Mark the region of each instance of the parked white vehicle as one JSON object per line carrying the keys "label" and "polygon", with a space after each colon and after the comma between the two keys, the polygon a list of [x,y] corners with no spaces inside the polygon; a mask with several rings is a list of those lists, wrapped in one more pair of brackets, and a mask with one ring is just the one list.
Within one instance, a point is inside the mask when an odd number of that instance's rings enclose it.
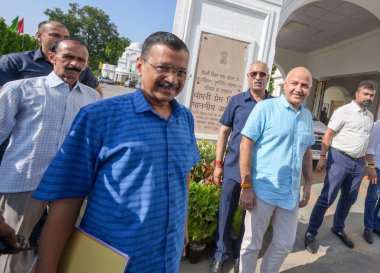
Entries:
{"label": "parked white vehicle", "polygon": [[311,146],[312,152],[312,156],[313,160],[319,160],[321,152],[322,139],[327,128],[327,126],[320,121],[313,115],[313,127],[315,140],[315,144]]}

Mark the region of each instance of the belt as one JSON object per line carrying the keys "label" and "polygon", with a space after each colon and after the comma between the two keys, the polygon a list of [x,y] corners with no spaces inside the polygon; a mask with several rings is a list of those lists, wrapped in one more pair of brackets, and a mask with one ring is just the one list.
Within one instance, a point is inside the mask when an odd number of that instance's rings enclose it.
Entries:
{"label": "belt", "polygon": [[335,150],[346,157],[352,160],[357,160],[362,158],[363,157],[356,158],[351,156],[347,153],[338,149],[334,148],[333,149]]}

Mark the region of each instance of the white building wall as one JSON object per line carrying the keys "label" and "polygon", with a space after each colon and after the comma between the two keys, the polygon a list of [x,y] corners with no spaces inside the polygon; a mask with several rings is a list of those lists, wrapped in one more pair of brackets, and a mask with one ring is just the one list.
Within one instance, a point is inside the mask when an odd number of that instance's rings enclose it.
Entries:
{"label": "white building wall", "polygon": [[[310,69],[315,79],[321,79],[330,77],[368,73],[380,71],[380,50],[378,49],[380,44],[380,30],[376,30],[336,44],[308,54],[303,54],[288,50],[276,48],[276,52],[275,61],[284,69],[285,74],[293,67],[302,65]],[[282,5],[281,16],[279,22],[279,30],[287,19],[296,9],[313,2],[319,2],[314,0],[284,0]],[[362,7],[380,18],[380,4],[379,0],[347,0],[347,1]]]}
{"label": "white building wall", "polygon": [[332,46],[320,50],[307,55],[306,62],[308,68],[313,72],[313,76],[318,79],[326,77],[367,73],[376,72],[380,71],[380,52],[379,48],[380,44],[380,29],[378,29],[370,32],[342,42]]}
{"label": "white building wall", "polygon": [[[380,80],[377,75],[380,73],[380,52],[379,48],[380,42],[380,30],[378,29],[322,49],[308,54],[304,54],[293,51],[280,48],[276,48],[276,52],[275,61],[282,70],[281,71],[285,76],[291,68],[298,66],[305,66],[310,70],[315,80],[320,80],[328,82],[327,88],[337,81],[343,86],[350,87],[346,89],[351,93],[351,97],[345,95],[346,102],[350,100],[359,81],[365,79],[371,79],[375,81],[379,84]],[[284,0],[282,5],[281,16],[279,23],[279,30],[287,19],[296,9],[313,2],[319,2],[314,0]],[[380,19],[380,4],[379,0],[345,0],[362,7],[372,13]],[[373,113],[377,113],[377,107],[380,108],[379,99],[379,92],[376,93],[375,103],[369,108]],[[313,106],[315,93],[315,83],[306,104],[309,108]]]}
{"label": "white building wall", "polygon": [[[344,96],[343,92],[342,92],[341,88],[335,87],[331,87],[326,90],[325,91],[323,103],[323,107],[326,103],[330,106],[331,106],[331,101],[342,101],[345,103],[343,104],[349,103],[351,99],[350,96]],[[331,116],[331,113],[329,113],[329,116]],[[329,108],[330,112],[332,111]]]}
{"label": "white building wall", "polygon": [[[246,63],[241,64],[248,70],[249,64],[258,59],[267,63],[270,68],[272,66],[275,50],[275,41],[282,2],[282,0],[177,0],[176,12],[173,27],[173,32],[187,44],[190,52],[189,73],[194,74],[196,67],[197,56],[199,51],[201,32],[207,32],[250,43],[248,57]],[[177,99],[186,106],[190,106],[191,94],[193,82],[188,80],[184,89]],[[244,90],[248,86],[245,81]]]}
{"label": "white building wall", "polygon": [[312,73],[314,78],[319,80],[325,78],[337,76],[378,72],[380,71],[380,52],[379,48],[380,42],[380,30],[375,30],[365,34],[342,42],[309,54],[305,54],[285,49],[279,48],[276,49],[276,62],[279,63],[286,73],[292,68],[296,66],[306,66]]}
{"label": "white building wall", "polygon": [[[282,8],[281,13],[281,17],[279,23],[279,28],[280,30],[286,20],[293,12],[295,10],[303,6],[313,2],[319,2],[319,0],[283,0]],[[342,0],[345,1],[350,2],[366,9],[372,13],[380,19],[380,9],[379,0]],[[329,0],[325,0],[323,1],[327,1]]]}
{"label": "white building wall", "polygon": [[108,77],[115,81],[124,81],[127,77],[131,80],[138,80],[138,77],[136,69],[136,61],[137,57],[141,55],[141,44],[137,42],[133,42],[127,47],[118,61],[117,66],[108,64],[103,64],[102,72],[102,76]]}
{"label": "white building wall", "polygon": [[272,95],[276,97],[278,97],[282,94],[284,83],[284,79],[279,70],[280,69],[276,69],[275,73],[272,76],[271,74],[271,79],[273,79],[273,90]]}

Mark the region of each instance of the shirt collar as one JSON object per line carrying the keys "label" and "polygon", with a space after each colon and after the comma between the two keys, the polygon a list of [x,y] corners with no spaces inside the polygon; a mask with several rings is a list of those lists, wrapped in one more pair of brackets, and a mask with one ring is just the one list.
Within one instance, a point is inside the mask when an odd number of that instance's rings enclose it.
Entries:
{"label": "shirt collar", "polygon": [[[243,93],[243,97],[245,101],[251,100],[257,103],[257,101],[253,98],[251,93],[249,88],[248,90]],[[270,98],[271,98],[271,96],[267,91],[266,89],[265,92],[264,100]]]}
{"label": "shirt collar", "polygon": [[[56,75],[54,71],[52,71],[47,77],[47,82],[49,87],[56,87],[62,85],[66,85],[69,89],[69,85]],[[80,81],[77,81],[74,87],[71,91],[77,89],[81,92],[82,92],[81,85],[79,82]]]}
{"label": "shirt collar", "polygon": [[366,108],[362,109],[353,99],[351,102],[351,106],[354,111],[366,113],[367,111],[367,109]]}
{"label": "shirt collar", "polygon": [[[137,89],[134,93],[134,101],[135,111],[136,113],[140,113],[148,111],[154,112],[151,106],[146,99],[143,94],[141,90],[142,89]],[[172,113],[177,116],[180,110],[180,106],[178,102],[174,99],[170,102],[172,107]]]}
{"label": "shirt collar", "polygon": [[[284,107],[289,109],[293,111],[293,109],[287,100],[286,100],[284,95],[282,94],[279,98],[280,102]],[[301,105],[301,106],[297,112],[300,113],[302,112],[305,107],[303,106],[305,105]]]}
{"label": "shirt collar", "polygon": [[45,57],[42,52],[42,50],[43,49],[39,48],[35,50],[34,49],[34,53],[33,60],[36,61],[39,59],[45,59]]}

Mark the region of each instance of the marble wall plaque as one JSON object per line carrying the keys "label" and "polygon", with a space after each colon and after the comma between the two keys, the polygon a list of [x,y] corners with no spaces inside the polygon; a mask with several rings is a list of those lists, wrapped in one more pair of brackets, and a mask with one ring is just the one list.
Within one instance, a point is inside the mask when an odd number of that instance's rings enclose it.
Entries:
{"label": "marble wall plaque", "polygon": [[220,127],[219,120],[232,96],[243,91],[242,90],[245,78],[245,69],[247,61],[248,47],[248,43],[222,36],[208,33],[202,33],[201,42],[195,74],[190,108],[194,116],[195,122],[195,133],[198,135],[217,135]]}

